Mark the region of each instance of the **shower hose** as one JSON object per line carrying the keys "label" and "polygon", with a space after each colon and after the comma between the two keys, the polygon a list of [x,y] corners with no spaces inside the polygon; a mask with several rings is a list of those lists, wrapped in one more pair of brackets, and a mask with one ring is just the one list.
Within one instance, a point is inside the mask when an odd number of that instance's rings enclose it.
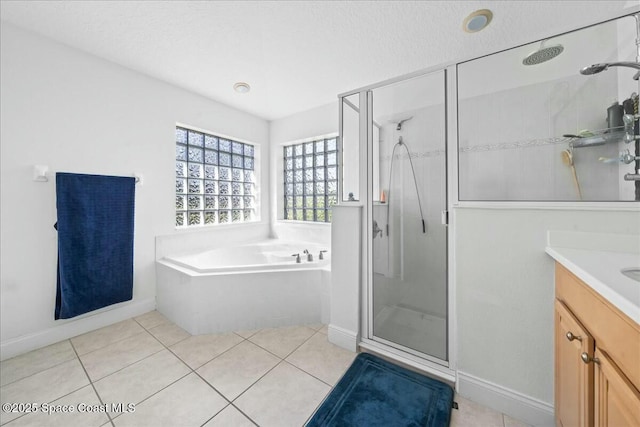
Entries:
{"label": "shower hose", "polygon": [[399,146],[403,146],[406,150],[413,177],[414,187],[416,191],[422,226],[422,232],[426,234],[426,223],[423,214],[422,206],[416,177],[414,167],[412,162],[411,155],[410,151],[407,145],[403,141],[401,136],[398,142],[394,145],[391,156],[390,165],[388,184],[387,220],[386,229],[386,235],[389,236],[389,212],[391,201],[391,181],[392,177],[393,163],[395,156],[395,151]]}

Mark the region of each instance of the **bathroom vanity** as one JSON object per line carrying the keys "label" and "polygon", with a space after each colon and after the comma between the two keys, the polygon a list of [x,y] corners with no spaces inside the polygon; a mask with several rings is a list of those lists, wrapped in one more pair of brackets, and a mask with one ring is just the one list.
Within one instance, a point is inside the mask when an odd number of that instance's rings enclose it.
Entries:
{"label": "bathroom vanity", "polygon": [[640,263],[640,255],[634,252],[624,253],[567,248],[547,247],[547,253],[556,260],[555,273],[555,414],[557,426],[640,426],[640,304],[640,283],[623,275],[620,271],[630,263]]}

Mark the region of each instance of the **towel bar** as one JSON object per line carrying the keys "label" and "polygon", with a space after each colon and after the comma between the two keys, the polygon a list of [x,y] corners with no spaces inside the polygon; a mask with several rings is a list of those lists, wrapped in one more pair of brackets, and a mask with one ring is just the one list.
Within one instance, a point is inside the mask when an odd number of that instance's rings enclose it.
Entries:
{"label": "towel bar", "polygon": [[[44,165],[35,165],[33,171],[33,181],[38,182],[49,182],[49,175],[53,174],[53,172],[50,172],[48,166]],[[135,178],[135,183],[142,185],[143,183],[143,175],[139,173],[134,173],[132,178]]]}

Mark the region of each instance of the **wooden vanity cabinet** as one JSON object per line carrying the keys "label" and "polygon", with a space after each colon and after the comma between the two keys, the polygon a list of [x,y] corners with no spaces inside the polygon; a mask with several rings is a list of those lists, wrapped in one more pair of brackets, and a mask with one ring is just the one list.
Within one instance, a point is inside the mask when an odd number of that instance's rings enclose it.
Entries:
{"label": "wooden vanity cabinet", "polygon": [[555,307],[555,393],[556,399],[555,404],[557,425],[561,427],[588,426],[593,426],[592,418],[589,411],[593,408],[593,384],[594,374],[592,365],[583,363],[581,359],[581,353],[594,354],[594,340],[560,300],[555,300]]}
{"label": "wooden vanity cabinet", "polygon": [[560,427],[640,427],[640,326],[562,266],[556,262],[555,341],[555,411],[556,425]]}
{"label": "wooden vanity cabinet", "polygon": [[595,426],[640,426],[640,394],[604,351],[596,349],[595,356],[599,363],[594,365],[595,373],[595,392],[594,399],[596,403],[594,410]]}

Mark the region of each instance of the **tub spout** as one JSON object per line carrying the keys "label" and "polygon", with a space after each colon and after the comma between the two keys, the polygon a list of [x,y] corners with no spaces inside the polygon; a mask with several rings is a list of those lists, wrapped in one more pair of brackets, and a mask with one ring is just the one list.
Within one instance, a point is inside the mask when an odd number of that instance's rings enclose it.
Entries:
{"label": "tub spout", "polygon": [[303,253],[307,254],[307,260],[308,262],[312,262],[313,260],[313,256],[306,248]]}

